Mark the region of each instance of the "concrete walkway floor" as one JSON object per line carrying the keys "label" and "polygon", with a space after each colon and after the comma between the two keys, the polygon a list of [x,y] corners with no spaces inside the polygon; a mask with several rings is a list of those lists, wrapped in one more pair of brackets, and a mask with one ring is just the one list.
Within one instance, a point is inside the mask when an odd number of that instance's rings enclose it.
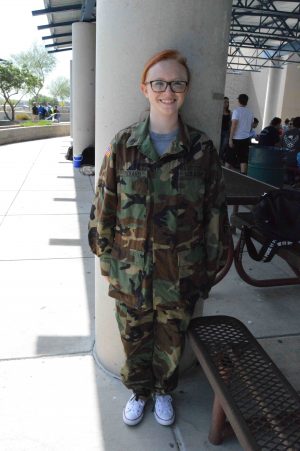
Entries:
{"label": "concrete walkway floor", "polygon": [[[94,258],[87,245],[87,221],[93,194],[94,178],[80,173],[64,156],[70,143],[70,138],[57,138],[2,146],[0,150],[0,335],[0,451],[121,451],[128,449],[136,451],[171,450],[203,451],[215,449],[233,451],[242,450],[234,437],[217,448],[208,443],[207,439],[212,399],[212,392],[201,370],[197,366],[182,375],[179,386],[174,395],[177,414],[176,424],[171,427],[162,427],[155,422],[149,402],[144,421],[138,426],[131,429],[122,423],[121,411],[129,395],[118,379],[111,377],[97,365],[93,356],[94,330]],[[225,314],[235,316],[242,320],[260,341],[296,389],[300,390],[299,370],[300,330],[300,287],[289,287],[261,289],[246,285],[232,268],[227,277],[214,288],[204,310],[205,314]],[[249,261],[249,270],[255,272],[276,272],[285,274],[288,270],[279,259],[265,266]]]}

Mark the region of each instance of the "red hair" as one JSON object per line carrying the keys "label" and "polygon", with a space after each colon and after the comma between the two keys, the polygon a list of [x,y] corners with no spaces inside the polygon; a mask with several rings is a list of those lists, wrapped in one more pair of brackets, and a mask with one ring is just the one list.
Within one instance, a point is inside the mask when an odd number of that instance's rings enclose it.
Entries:
{"label": "red hair", "polygon": [[188,67],[186,58],[178,51],[173,49],[168,49],[161,51],[152,56],[146,63],[143,70],[141,78],[141,83],[144,84],[146,80],[147,74],[150,68],[159,62],[164,60],[168,60],[170,59],[175,60],[180,64],[185,67],[186,71],[187,71],[188,81],[189,82],[191,77],[189,67]]}

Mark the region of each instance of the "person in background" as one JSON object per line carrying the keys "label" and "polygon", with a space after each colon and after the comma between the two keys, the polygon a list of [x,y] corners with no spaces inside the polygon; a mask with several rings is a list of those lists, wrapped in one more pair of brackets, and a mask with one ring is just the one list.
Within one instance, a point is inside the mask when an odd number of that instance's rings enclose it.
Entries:
{"label": "person in background", "polygon": [[294,123],[293,125],[294,119],[295,118],[291,118],[289,122],[289,130],[293,128],[294,128]]}
{"label": "person in background", "polygon": [[248,162],[249,144],[250,131],[252,127],[254,117],[252,112],[247,107],[249,97],[245,94],[240,94],[238,97],[239,106],[233,110],[231,122],[231,126],[229,140],[229,146],[226,167],[233,167],[237,164],[239,164],[240,170],[241,173],[246,174]]}
{"label": "person in background", "polygon": [[280,138],[281,124],[282,120],[278,117],[274,117],[271,121],[269,126],[265,127],[261,132],[259,138],[259,144],[263,146],[275,146],[280,147]]}
{"label": "person in background", "polygon": [[[291,168],[295,168],[300,167],[300,116],[293,118],[292,127],[287,130],[283,135],[281,139],[281,143],[282,149],[286,151],[284,158],[286,167]],[[286,183],[291,184],[295,183],[298,179],[298,175],[292,170],[288,170],[286,174]]]}
{"label": "person in background", "polygon": [[250,140],[250,144],[251,144],[251,140],[253,139],[257,141],[258,139],[258,135],[256,129],[259,123],[259,120],[255,117],[254,117],[251,130],[250,131],[250,137],[249,135]]}
{"label": "person in background", "polygon": [[283,130],[283,134],[289,129],[290,119],[286,118],[284,122],[284,124],[282,128]]}
{"label": "person in background", "polygon": [[228,97],[224,97],[223,113],[222,118],[221,135],[219,152],[219,156],[222,162],[224,162],[224,157],[227,146],[228,146],[230,130],[231,122],[231,112],[229,108],[229,99]]}
{"label": "person in background", "polygon": [[52,110],[52,106],[46,102],[45,107],[45,111],[46,111],[45,115],[46,119],[47,119],[51,120],[52,118],[53,111]]}
{"label": "person in background", "polygon": [[40,104],[38,107],[39,118],[40,120],[44,120],[46,116],[46,107],[45,109],[44,105]]}
{"label": "person in background", "polygon": [[38,121],[39,117],[39,109],[38,111],[37,103],[35,102],[33,102],[32,107],[32,120],[34,121]]}
{"label": "person in background", "polygon": [[60,122],[60,116],[61,114],[59,110],[58,105],[55,105],[53,111],[53,113],[54,117],[53,115],[54,120],[57,120],[55,121]]}
{"label": "person in background", "polygon": [[175,419],[171,393],[176,388],[178,380],[178,368],[184,345],[185,335],[197,301],[207,298],[217,273],[226,261],[228,242],[230,236],[222,170],[216,149],[205,133],[187,125],[179,113],[187,94],[190,83],[190,71],[185,58],[175,49],[160,51],[147,61],[142,74],[140,89],[149,102],[150,114],[145,120],[129,126],[117,133],[107,148],[100,172],[89,221],[89,242],[92,252],[99,256],[102,275],[108,279],[110,296],[116,300],[116,316],[126,357],[125,364],[121,371],[122,381],[132,393],[123,411],[123,422],[129,426],[134,426],[143,419],[146,402],[153,396],[154,404],[154,417],[159,424],[166,426],[171,425]]}
{"label": "person in background", "polygon": [[293,118],[292,126],[285,132],[282,138],[282,147],[286,148],[289,151],[294,151],[299,152],[300,150],[300,117],[297,117]]}

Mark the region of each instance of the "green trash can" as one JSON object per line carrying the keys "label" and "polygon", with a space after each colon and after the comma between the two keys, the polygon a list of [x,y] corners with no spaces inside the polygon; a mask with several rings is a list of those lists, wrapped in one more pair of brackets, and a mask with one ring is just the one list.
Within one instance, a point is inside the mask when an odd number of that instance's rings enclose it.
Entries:
{"label": "green trash can", "polygon": [[282,187],[284,180],[284,166],[283,159],[284,153],[282,149],[277,147],[269,146],[265,146],[255,145],[249,147],[248,170],[247,175],[256,179],[267,183],[276,187]]}

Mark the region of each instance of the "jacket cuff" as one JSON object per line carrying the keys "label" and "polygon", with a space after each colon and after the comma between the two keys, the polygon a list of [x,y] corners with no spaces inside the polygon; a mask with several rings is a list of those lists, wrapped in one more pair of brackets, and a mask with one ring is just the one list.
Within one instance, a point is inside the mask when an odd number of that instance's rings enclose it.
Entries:
{"label": "jacket cuff", "polygon": [[102,255],[100,258],[100,270],[102,275],[108,277],[110,272],[111,260],[111,256],[106,256]]}

